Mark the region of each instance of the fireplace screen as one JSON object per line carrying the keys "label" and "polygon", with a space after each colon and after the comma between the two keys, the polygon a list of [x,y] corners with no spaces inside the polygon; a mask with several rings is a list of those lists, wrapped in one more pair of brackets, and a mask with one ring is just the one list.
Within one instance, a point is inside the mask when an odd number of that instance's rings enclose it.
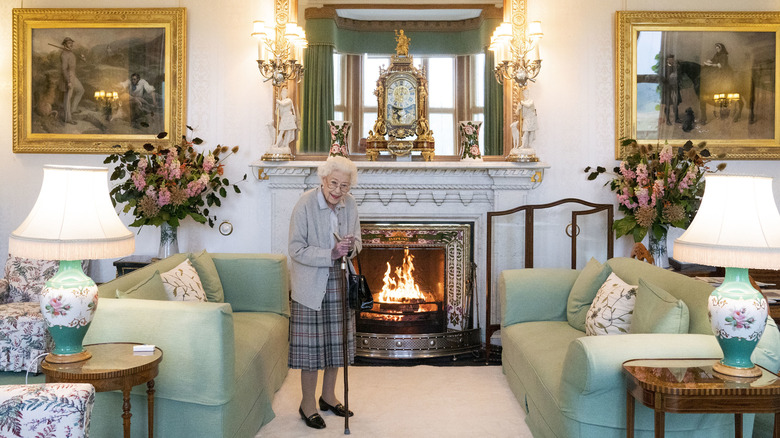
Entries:
{"label": "fireplace screen", "polygon": [[361,272],[366,278],[373,295],[374,305],[371,310],[358,312],[357,319],[358,356],[395,358],[439,356],[467,350],[479,344],[479,331],[472,328],[472,270],[473,257],[472,224],[430,223],[398,223],[388,224],[365,222],[361,224],[363,248],[359,256]]}

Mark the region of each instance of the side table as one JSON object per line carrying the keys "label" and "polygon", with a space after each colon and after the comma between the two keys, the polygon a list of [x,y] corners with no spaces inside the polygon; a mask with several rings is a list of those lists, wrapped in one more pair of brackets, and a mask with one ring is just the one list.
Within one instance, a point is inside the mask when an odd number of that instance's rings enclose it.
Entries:
{"label": "side table", "polygon": [[133,255],[121,258],[113,262],[116,269],[116,273],[117,277],[124,275],[135,270],[146,266],[157,260],[156,257],[145,255]]}
{"label": "side table", "polygon": [[627,401],[626,420],[627,438],[634,438],[634,412],[636,400],[655,411],[655,437],[664,437],[665,413],[735,413],[735,437],[742,438],[742,413],[774,413],[774,438],[780,438],[780,376],[761,368],[763,375],[750,379],[730,377],[713,372],[712,365],[719,359],[637,359],[624,362],[623,369],[627,377]]}
{"label": "side table", "polygon": [[90,359],[80,362],[59,364],[43,361],[41,367],[46,377],[46,383],[64,382],[69,383],[91,383],[97,392],[121,390],[123,394],[123,426],[125,438],[130,438],[130,392],[132,387],[143,383],[147,383],[148,423],[148,437],[153,438],[154,384],[154,379],[158,374],[158,366],[162,359],[163,351],[155,347],[154,352],[146,353],[133,353],[133,346],[142,344],[134,343],[103,343],[83,346],[93,355]]}

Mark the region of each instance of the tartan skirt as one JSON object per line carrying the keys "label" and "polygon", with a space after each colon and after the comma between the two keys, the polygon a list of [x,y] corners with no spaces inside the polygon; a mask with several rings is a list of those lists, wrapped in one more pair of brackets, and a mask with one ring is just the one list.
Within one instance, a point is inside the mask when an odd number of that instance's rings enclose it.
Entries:
{"label": "tartan skirt", "polygon": [[[300,369],[306,371],[313,371],[328,368],[344,367],[343,347],[342,296],[342,288],[346,286],[346,280],[340,268],[340,260],[336,259],[330,269],[325,294],[320,311],[311,309],[293,300],[291,306],[288,365],[292,369]],[[348,325],[348,347],[349,362],[354,363],[355,347],[355,319],[354,310],[347,308]]]}

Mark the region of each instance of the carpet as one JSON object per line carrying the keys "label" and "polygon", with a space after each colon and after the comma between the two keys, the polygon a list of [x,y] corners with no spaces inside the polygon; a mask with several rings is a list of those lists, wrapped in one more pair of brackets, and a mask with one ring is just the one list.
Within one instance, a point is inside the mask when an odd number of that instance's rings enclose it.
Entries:
{"label": "carpet", "polygon": [[[533,438],[525,422],[525,413],[511,391],[500,366],[435,367],[422,365],[411,367],[349,367],[349,409],[356,413],[349,421],[350,435],[361,437],[502,437]],[[273,407],[276,417],[259,431],[255,438],[334,437],[344,436],[344,419],[329,412],[320,412],[327,424],[324,430],[309,429],[298,414],[300,399],[300,372],[291,369],[280,390],[274,396]],[[336,390],[339,397],[343,397],[343,380],[340,375]],[[320,374],[319,385],[323,381]]]}

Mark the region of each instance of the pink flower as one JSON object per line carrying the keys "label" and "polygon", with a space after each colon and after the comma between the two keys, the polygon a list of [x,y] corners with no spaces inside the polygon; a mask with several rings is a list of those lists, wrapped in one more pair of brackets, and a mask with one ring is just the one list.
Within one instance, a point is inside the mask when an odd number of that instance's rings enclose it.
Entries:
{"label": "pink flower", "polygon": [[338,143],[334,143],[331,145],[330,152],[332,154],[339,154],[341,149],[341,147]]}
{"label": "pink flower", "polygon": [[142,171],[136,171],[131,174],[131,178],[133,182],[136,189],[140,191],[144,190],[146,186],[145,173]]}
{"label": "pink flower", "polygon": [[648,206],[650,201],[650,194],[649,194],[647,189],[645,188],[639,188],[636,192],[637,199],[640,207]]}
{"label": "pink flower", "polygon": [[465,135],[472,135],[474,132],[474,128],[470,124],[466,124],[468,125],[463,126],[463,130]]}
{"label": "pink flower", "polygon": [[216,163],[216,161],[213,155],[214,154],[210,154],[204,158],[203,164],[203,168],[204,172],[209,173],[214,167]]}
{"label": "pink flower", "polygon": [[330,127],[330,131],[332,136],[335,136],[339,131],[338,127],[332,124]]}
{"label": "pink flower", "polygon": [[160,189],[157,201],[157,203],[160,207],[164,207],[164,206],[169,204],[171,200],[171,194],[169,190],[165,187],[164,187]]}
{"label": "pink flower", "polygon": [[666,145],[662,150],[660,153],[659,158],[660,163],[671,163],[672,158],[673,156],[672,149],[670,145]]}
{"label": "pink flower", "polygon": [[620,173],[624,178],[628,183],[636,178],[636,173],[627,167],[628,165],[627,161],[622,161],[619,166],[620,169]]}
{"label": "pink flower", "polygon": [[475,157],[480,157],[480,151],[478,146],[476,145],[472,145],[470,148],[470,153]]}
{"label": "pink flower", "polygon": [[649,184],[649,178],[647,165],[643,163],[637,164],[636,173],[636,180],[639,185],[644,186]]}

